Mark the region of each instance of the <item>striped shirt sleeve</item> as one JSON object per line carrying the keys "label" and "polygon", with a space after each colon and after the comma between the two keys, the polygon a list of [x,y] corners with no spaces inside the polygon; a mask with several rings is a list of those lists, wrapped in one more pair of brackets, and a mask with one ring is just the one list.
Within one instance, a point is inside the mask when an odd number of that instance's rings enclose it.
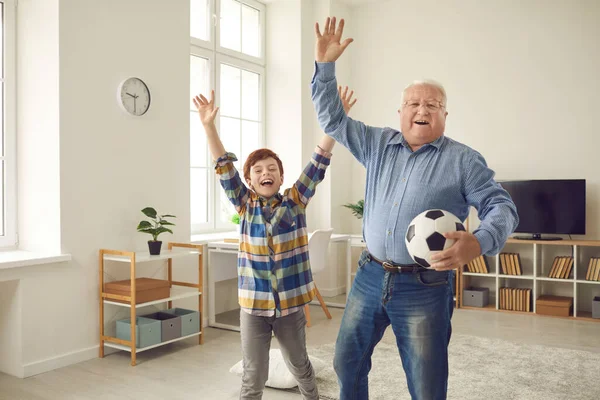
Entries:
{"label": "striped shirt sleeve", "polygon": [[317,146],[310,161],[306,166],[298,180],[296,181],[291,189],[290,196],[296,203],[303,206],[307,205],[314,194],[317,186],[324,178],[326,169],[329,165],[332,154],[325,151],[318,146]]}
{"label": "striped shirt sleeve", "polygon": [[245,210],[246,204],[249,198],[249,191],[245,184],[243,183],[239,174],[233,163],[238,160],[235,154],[228,152],[216,160],[215,165],[215,170],[220,179],[220,183],[230,201],[234,206],[237,212],[241,215]]}

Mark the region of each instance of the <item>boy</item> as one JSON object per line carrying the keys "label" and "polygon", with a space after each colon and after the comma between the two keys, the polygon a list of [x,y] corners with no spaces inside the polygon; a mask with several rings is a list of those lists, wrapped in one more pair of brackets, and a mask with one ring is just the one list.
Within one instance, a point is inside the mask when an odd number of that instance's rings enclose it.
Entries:
{"label": "boy", "polygon": [[[221,185],[240,216],[240,244],[238,256],[238,288],[240,311],[240,325],[244,369],[240,399],[260,399],[268,377],[269,351],[272,333],[277,337],[285,363],[296,379],[303,399],[319,399],[315,376],[306,350],[304,305],[312,301],[316,290],[312,278],[308,257],[308,240],[305,215],[306,206],[314,194],[316,186],[323,180],[335,141],[325,134],[300,177],[291,188],[285,190],[283,195],[278,192],[283,182],[283,165],[277,155],[269,149],[259,149],[249,155],[243,169],[246,188],[233,163],[238,160],[235,155],[226,151],[218,135],[214,122],[218,109],[214,104],[214,90],[209,101],[201,94],[193,99],[206,133],[210,151],[216,162],[216,172],[219,176]],[[346,114],[356,101],[350,103],[353,92],[342,91],[339,87]]]}

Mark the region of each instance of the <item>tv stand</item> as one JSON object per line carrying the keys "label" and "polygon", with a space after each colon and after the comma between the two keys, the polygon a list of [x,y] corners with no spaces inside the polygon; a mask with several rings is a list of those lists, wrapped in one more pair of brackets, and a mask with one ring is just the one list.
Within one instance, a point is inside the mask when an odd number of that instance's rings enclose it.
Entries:
{"label": "tv stand", "polygon": [[560,237],[551,237],[545,236],[547,237],[542,237],[541,234],[533,234],[530,236],[518,236],[514,237],[514,239],[523,240],[534,240],[551,241],[562,240],[562,238]]}

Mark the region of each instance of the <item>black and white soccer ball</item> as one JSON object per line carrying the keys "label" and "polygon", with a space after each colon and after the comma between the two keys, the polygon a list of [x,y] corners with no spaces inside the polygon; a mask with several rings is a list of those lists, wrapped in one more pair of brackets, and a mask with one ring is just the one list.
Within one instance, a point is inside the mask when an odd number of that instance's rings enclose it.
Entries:
{"label": "black and white soccer ball", "polygon": [[442,234],[455,231],[465,231],[464,225],[455,215],[447,211],[438,209],[430,209],[416,216],[410,223],[405,236],[405,241],[408,251],[415,263],[427,268],[433,263],[430,258],[435,254],[452,246],[454,243],[454,239],[446,239]]}

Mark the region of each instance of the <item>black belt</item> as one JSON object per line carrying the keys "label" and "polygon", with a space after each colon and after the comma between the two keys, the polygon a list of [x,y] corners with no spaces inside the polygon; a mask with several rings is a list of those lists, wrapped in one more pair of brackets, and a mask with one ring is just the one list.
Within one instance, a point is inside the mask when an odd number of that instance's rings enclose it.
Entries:
{"label": "black belt", "polygon": [[418,264],[397,264],[392,262],[384,261],[378,259],[371,254],[371,253],[367,251],[369,258],[373,261],[379,264],[387,271],[394,273],[414,273],[427,270]]}

